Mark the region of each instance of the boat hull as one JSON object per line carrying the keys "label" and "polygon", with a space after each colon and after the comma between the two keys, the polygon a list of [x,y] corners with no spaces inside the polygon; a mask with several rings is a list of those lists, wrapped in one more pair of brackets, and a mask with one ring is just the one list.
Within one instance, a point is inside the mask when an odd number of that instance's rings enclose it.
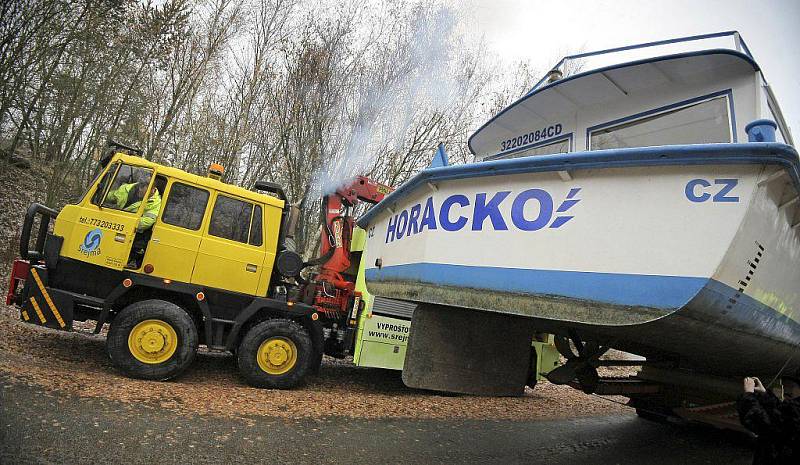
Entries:
{"label": "boat hull", "polygon": [[454,167],[434,169],[360,222],[368,229],[366,281],[371,293],[391,298],[526,317],[535,320],[537,329],[558,333],[579,329],[583,336],[613,343],[615,347],[650,357],[673,357],[688,365],[722,374],[765,373],[800,367],[800,356],[791,358],[800,343],[800,303],[798,299],[800,239],[796,228],[800,215],[788,202],[797,197],[796,152],[780,144],[719,144],[711,149],[706,146],[636,149],[485,163],[482,171]]}

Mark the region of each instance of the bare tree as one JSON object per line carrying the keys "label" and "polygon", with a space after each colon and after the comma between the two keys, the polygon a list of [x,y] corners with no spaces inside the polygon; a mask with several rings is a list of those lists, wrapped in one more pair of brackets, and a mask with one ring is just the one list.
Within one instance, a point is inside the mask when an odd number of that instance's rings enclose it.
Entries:
{"label": "bare tree", "polygon": [[251,187],[259,178],[279,182],[302,211],[297,241],[308,256],[318,247],[320,197],[354,174],[365,174],[390,185],[398,185],[428,165],[439,143],[444,143],[454,162],[470,161],[466,138],[480,122],[523,93],[532,82],[533,70],[524,64],[501,70],[489,65],[483,45],[459,31],[460,14],[437,1],[385,2],[378,0],[169,0],[156,2],[149,0],[21,0],[0,5],[0,147],[12,152],[24,147],[33,159],[53,168],[46,201],[53,206],[63,201],[64,195],[91,181],[103,143],[110,137],[144,147],[147,158],[202,174],[211,161],[225,164],[227,181]]}

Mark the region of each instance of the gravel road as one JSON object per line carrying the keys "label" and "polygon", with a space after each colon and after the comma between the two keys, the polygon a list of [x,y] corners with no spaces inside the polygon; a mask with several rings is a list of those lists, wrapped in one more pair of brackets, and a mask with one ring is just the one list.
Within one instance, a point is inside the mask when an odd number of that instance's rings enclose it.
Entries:
{"label": "gravel road", "polygon": [[750,462],[750,451],[742,436],[710,430],[652,423],[630,414],[601,415],[589,418],[521,421],[497,420],[321,417],[295,420],[260,416],[229,418],[208,415],[180,414],[150,403],[137,404],[47,392],[0,376],[0,464],[157,463],[292,463],[296,464],[345,463],[456,463],[637,464],[745,464]]}
{"label": "gravel road", "polygon": [[551,465],[571,463],[725,463],[731,465],[749,463],[750,443],[740,435],[692,427],[657,424],[638,419],[628,407],[567,388],[543,383],[519,398],[491,398],[443,395],[405,388],[397,371],[356,368],[349,361],[326,359],[319,375],[302,388],[285,391],[253,389],[240,381],[232,357],[201,352],[188,372],[175,381],[159,383],[128,379],[116,373],[105,355],[104,337],[83,333],[65,333],[36,327],[17,321],[14,309],[0,307],[0,463],[134,463],[145,461],[168,463],[543,463]]}

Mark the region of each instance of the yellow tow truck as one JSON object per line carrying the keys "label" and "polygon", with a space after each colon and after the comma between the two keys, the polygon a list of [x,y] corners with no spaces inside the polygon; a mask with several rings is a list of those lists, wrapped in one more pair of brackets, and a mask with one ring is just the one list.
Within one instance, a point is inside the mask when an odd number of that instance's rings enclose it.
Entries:
{"label": "yellow tow truck", "polygon": [[[20,258],[14,261],[6,304],[18,306],[23,321],[60,330],[71,330],[74,321],[96,320],[95,334],[108,322],[107,351],[115,367],[130,377],[164,381],[180,374],[191,364],[201,343],[212,350],[233,352],[244,380],[256,387],[290,388],[302,382],[308,373],[318,370],[324,353],[339,358],[352,355],[357,365],[402,369],[413,306],[370,296],[364,285],[361,258],[365,232],[354,226],[353,211],[358,202],[377,203],[391,190],[361,176],[324,198],[321,257],[305,263],[294,249],[293,228],[297,216],[279,185],[263,181],[254,183],[256,192],[222,182],[222,167],[213,163],[205,177],[148,161],[134,148],[111,143],[109,155],[101,161],[99,173],[82,198],[58,212],[37,203],[29,206],[21,233]],[[558,361],[554,346],[545,339],[532,343],[532,384]],[[304,277],[300,271],[313,266],[319,270]]]}

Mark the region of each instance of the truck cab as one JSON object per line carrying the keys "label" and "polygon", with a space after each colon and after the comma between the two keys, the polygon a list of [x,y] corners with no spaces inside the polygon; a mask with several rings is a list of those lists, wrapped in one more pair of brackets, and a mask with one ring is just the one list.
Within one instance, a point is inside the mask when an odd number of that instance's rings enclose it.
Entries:
{"label": "truck cab", "polygon": [[[247,294],[265,296],[269,285],[285,202],[272,196],[260,194],[210,178],[201,177],[156,164],[135,156],[117,154],[104,168],[98,182],[94,183],[80,202],[63,208],[54,222],[54,235],[65,239],[59,254],[63,262],[79,262],[81,267],[94,265],[107,270],[124,271]],[[159,197],[161,206],[153,223],[146,231],[140,228],[146,204],[141,197],[118,201],[117,193],[131,185],[141,185],[144,199]],[[129,259],[139,251],[133,249],[137,235],[149,238],[141,246],[142,258]],[[124,205],[141,204],[133,210]],[[128,197],[136,197],[131,191]]]}
{"label": "truck cab", "polygon": [[[275,267],[277,253],[292,254],[283,244],[283,227],[289,211],[282,189],[268,182],[256,185],[268,195],[221,182],[222,167],[212,165],[207,178],[152,162],[120,149],[101,163],[100,173],[79,202],[67,205],[59,212],[34,203],[28,210],[21,235],[21,258],[14,263],[7,303],[18,305],[23,321],[62,330],[71,330],[74,321],[96,320],[95,333],[110,322],[107,346],[113,364],[127,375],[148,379],[168,379],[181,373],[191,362],[200,343],[212,349],[235,352],[241,372],[250,384],[269,387],[291,387],[302,380],[306,372],[319,365],[323,351],[322,328],[316,308],[300,300],[299,292],[287,292],[286,279]],[[34,223],[40,224],[35,235]]]}

